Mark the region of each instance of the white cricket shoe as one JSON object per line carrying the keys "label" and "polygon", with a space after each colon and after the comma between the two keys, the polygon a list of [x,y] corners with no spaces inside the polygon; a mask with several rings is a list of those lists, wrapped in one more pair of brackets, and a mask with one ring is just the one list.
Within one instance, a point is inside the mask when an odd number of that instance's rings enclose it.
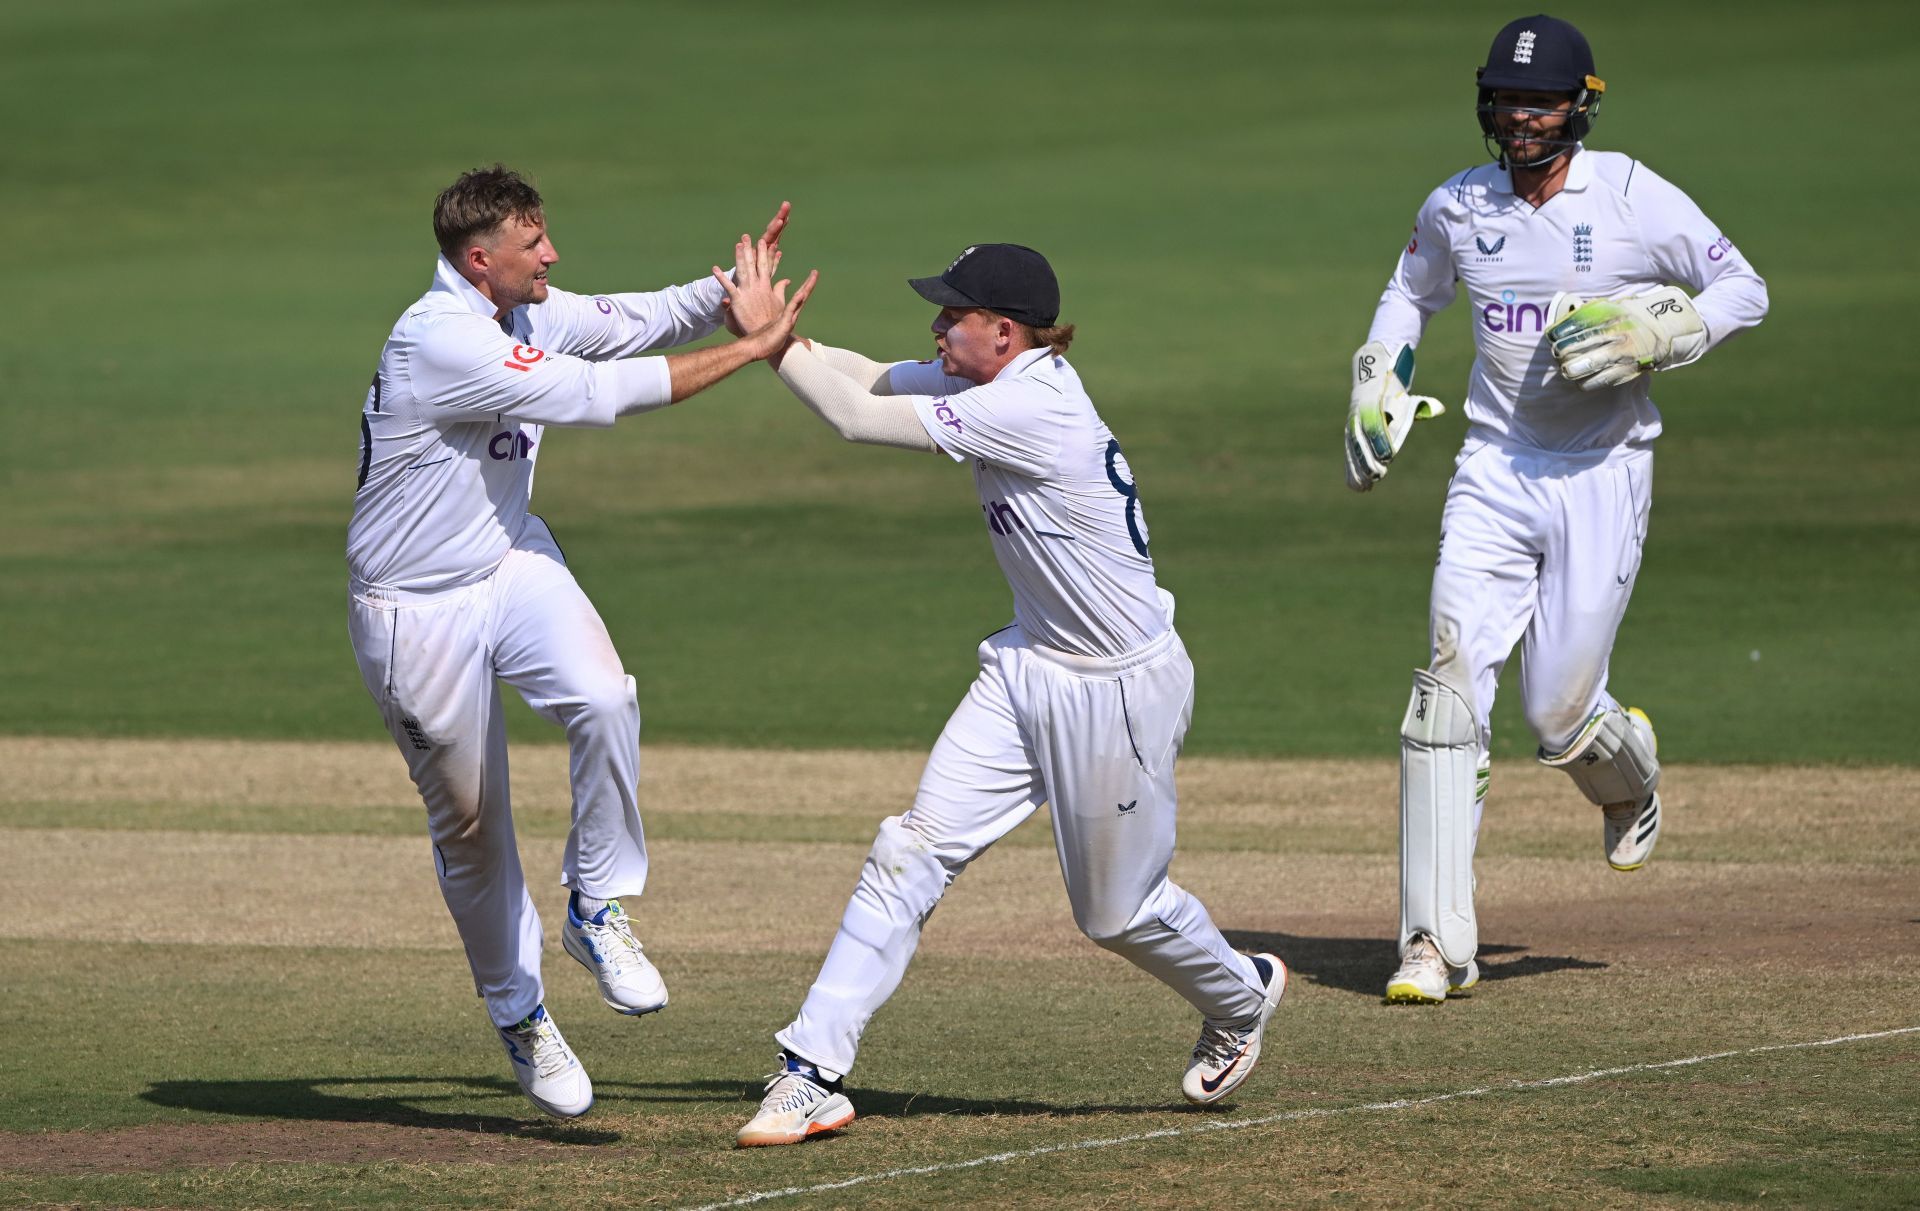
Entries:
{"label": "white cricket shoe", "polygon": [[737,1146],[744,1147],[796,1144],[816,1134],[838,1130],[854,1120],[855,1111],[840,1089],[840,1080],[824,1082],[816,1068],[782,1054],[779,1069],[766,1077],[765,1093],[757,1114],[736,1133]]}
{"label": "white cricket shoe", "polygon": [[631,931],[630,920],[617,899],[608,901],[605,907],[586,920],[576,914],[573,897],[569,896],[566,921],[561,933],[564,950],[595,974],[603,1001],[618,1012],[632,1017],[658,1011],[668,1004],[668,992],[656,967],[649,961]]}
{"label": "white cricket shoe", "polygon": [[542,1111],[559,1118],[574,1118],[583,1114],[594,1104],[591,1081],[542,1004],[513,1028],[495,1027],[511,1059],[515,1076],[524,1092]]}
{"label": "white cricket shoe", "polygon": [[1246,1080],[1260,1058],[1265,1028],[1285,993],[1289,973],[1284,963],[1272,954],[1250,956],[1266,985],[1266,996],[1253,1020],[1234,1026],[1203,1018],[1202,1032],[1194,1047],[1182,1084],[1182,1093],[1189,1102],[1206,1105],[1224,1098]]}
{"label": "white cricket shoe", "polygon": [[1415,933],[1402,958],[1401,965],[1388,982],[1384,999],[1390,1003],[1421,1004],[1442,1003],[1449,994],[1467,991],[1479,983],[1480,973],[1476,960],[1471,959],[1463,966],[1455,967],[1446,962],[1435,942],[1425,934]]}
{"label": "white cricket shoe", "polygon": [[[1660,800],[1657,791],[1650,794],[1644,802],[1611,804],[1603,807],[1603,846],[1608,863],[1615,871],[1629,872],[1639,869],[1649,860],[1658,840],[1661,824]],[[1633,724],[1643,735],[1650,749],[1657,755],[1657,739],[1649,717],[1640,708],[1628,708],[1627,712]]]}

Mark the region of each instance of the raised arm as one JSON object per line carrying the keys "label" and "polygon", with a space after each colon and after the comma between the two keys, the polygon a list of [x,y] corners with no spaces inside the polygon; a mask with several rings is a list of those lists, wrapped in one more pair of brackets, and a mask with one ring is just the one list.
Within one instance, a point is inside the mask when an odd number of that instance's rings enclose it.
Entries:
{"label": "raised arm", "polygon": [[[653,350],[674,347],[707,337],[721,326],[726,293],[721,284],[709,277],[653,291],[586,296],[555,291],[543,307],[542,326],[550,335],[543,337],[554,351],[597,361],[624,358]],[[790,203],[782,202],[759,240],[776,251],[790,213]]]}

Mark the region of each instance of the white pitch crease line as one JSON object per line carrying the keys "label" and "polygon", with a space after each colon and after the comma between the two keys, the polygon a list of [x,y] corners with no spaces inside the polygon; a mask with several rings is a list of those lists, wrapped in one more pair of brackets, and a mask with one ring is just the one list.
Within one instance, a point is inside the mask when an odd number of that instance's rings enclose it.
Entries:
{"label": "white pitch crease line", "polygon": [[1610,1077],[1678,1068],[1732,1058],[1740,1058],[1775,1052],[1827,1047],[1920,1033],[1920,1025],[1847,1035],[1820,1040],[1779,1044],[1583,1072],[1561,1076],[1460,1090],[1424,1097],[1329,1108],[1306,1108],[1245,1120],[1203,1122],[1196,1125],[1003,1152],[956,1162],[894,1169],[826,1183],[757,1192],[732,1199],[691,1207],[687,1211],[718,1211],[783,1198],[831,1192],[873,1182],[963,1170],[1062,1153],[1111,1147],[1141,1142],[1360,1113],[1408,1109],[1488,1095],[1562,1087]]}

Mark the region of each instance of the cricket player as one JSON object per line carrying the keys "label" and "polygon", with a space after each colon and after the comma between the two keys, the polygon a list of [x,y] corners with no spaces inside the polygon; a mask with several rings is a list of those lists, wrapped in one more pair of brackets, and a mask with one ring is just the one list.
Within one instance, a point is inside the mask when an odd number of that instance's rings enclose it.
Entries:
{"label": "cricket player", "polygon": [[[787,302],[769,274],[778,250],[737,262],[753,241],[737,244],[735,279],[715,277],[651,293],[576,295],[551,287],[548,273],[557,260],[539,193],[517,173],[498,165],[464,174],[438,197],[432,221],[440,250],[430,290],[402,314],[386,342],[362,411],[359,483],[348,539],[350,633],[361,673],[424,801],[439,887],[461,935],[477,986],[523,1090],[540,1109],[562,1118],[583,1114],[592,1104],[592,1084],[543,1005],[540,920],[523,879],[510,812],[507,745],[498,678],[568,735],[573,819],[560,878],[570,891],[563,941],[567,952],[593,971],[605,1003],[622,1014],[641,1015],[666,1006],[667,988],[633,935],[623,904],[645,888],[647,859],[637,804],[639,715],[634,684],[545,521],[527,512],[534,468],[548,426],[601,427],[678,402],[783,346],[813,279]],[[723,323],[723,300],[743,339],[670,356],[633,356],[707,336]],[[789,210],[783,203],[758,247],[776,246]]]}
{"label": "cricket player", "polygon": [[1478,119],[1493,161],[1454,175],[1428,196],[1353,363],[1346,447],[1348,486],[1364,493],[1382,479],[1416,419],[1444,411],[1439,401],[1411,394],[1415,348],[1430,317],[1466,291],[1477,352],[1466,394],[1467,432],[1447,494],[1430,606],[1430,666],[1417,671],[1402,726],[1400,966],[1387,985],[1388,1002],[1436,1003],[1478,981],[1473,855],[1489,776],[1489,715],[1502,665],[1519,642],[1523,707],[1543,764],[1566,771],[1583,796],[1601,808],[1604,857],[1615,870],[1636,871],[1649,860],[1662,828],[1656,737],[1646,713],[1622,706],[1608,690],[1608,660],[1640,566],[1651,502],[1652,444],[1662,426],[1651,396],[1653,375],[1688,365],[1766,315],[1767,289],[1736,246],[1682,191],[1630,156],[1584,148],[1604,91],[1587,41],[1571,23],[1541,14],[1512,22],[1499,31],[1478,74]]}
{"label": "cricket player", "polygon": [[1198,899],[1167,878],[1176,824],[1175,766],[1193,706],[1193,668],[1173,624],[1173,598],[1156,585],[1141,500],[1125,456],[1064,355],[1075,330],[1058,324],[1059,286],[1040,253],[1014,244],[967,247],[943,274],[909,283],[940,311],[931,325],[939,361],[883,364],[815,342],[791,342],[777,363],[781,379],[846,440],[945,455],[972,468],[985,529],[1014,596],[1014,621],[978,646],[979,675],[935,744],[911,808],[883,821],[826,959],[795,1020],[775,1036],[782,1050],[759,1111],[736,1135],[741,1146],[788,1144],[847,1125],[855,1113],[842,1088],[864,1028],[901,981],[926,920],[948,886],[973,860],[1047,802],[1074,920],[1087,936],[1159,978],[1199,1009],[1205,1019],[1182,1085],[1190,1101],[1214,1102],[1240,1086],[1259,1058],[1264,1029],[1285,991],[1288,970],[1274,955],[1245,956],[1231,949]]}

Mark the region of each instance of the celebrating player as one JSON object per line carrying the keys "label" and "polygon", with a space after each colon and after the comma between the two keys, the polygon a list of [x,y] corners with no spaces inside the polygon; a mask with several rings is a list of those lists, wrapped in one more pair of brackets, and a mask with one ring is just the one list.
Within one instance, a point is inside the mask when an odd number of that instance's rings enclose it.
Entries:
{"label": "celebrating player", "polygon": [[1410,394],[1414,349],[1429,318],[1466,287],[1477,351],[1466,398],[1468,430],[1446,498],[1430,610],[1430,667],[1418,671],[1402,727],[1400,960],[1385,992],[1389,1002],[1436,1003],[1478,981],[1472,858],[1488,783],[1489,715],[1500,671],[1518,640],[1524,713],[1544,764],[1563,770],[1602,812],[1604,857],[1615,870],[1632,871],[1647,863],[1660,833],[1659,763],[1650,719],[1607,693],[1608,660],[1640,566],[1651,501],[1652,447],[1662,422],[1650,398],[1650,374],[1687,365],[1766,314],[1766,287],[1738,250],[1683,192],[1629,156],[1583,149],[1604,91],[1586,39],[1569,23],[1543,15],[1514,21],[1500,30],[1478,75],[1478,121],[1495,162],[1457,173],[1428,196],[1353,366],[1346,444],[1348,485],[1364,492],[1382,479],[1416,419],[1443,411],[1438,401]]}
{"label": "celebrating player", "polygon": [[[601,427],[684,399],[784,345],[813,279],[788,302],[770,276],[777,250],[736,266],[737,281],[702,280],[656,292],[586,296],[552,289],[548,272],[559,258],[548,235],[541,196],[519,175],[499,165],[461,175],[437,200],[433,220],[440,253],[431,289],[402,315],[387,340],[362,412],[359,486],[349,533],[350,631],[360,669],[425,803],[439,885],[463,940],[477,986],[525,1093],[543,1110],[560,1118],[581,1115],[592,1105],[592,1084],[543,1006],[540,920],[523,881],[510,811],[505,727],[497,677],[568,734],[573,818],[560,873],[570,893],[563,939],[567,952],[593,971],[606,1004],[635,1016],[665,1007],[668,991],[634,936],[620,901],[642,894],[648,864],[637,806],[639,716],[634,684],[544,520],[527,512],[535,463],[547,426]],[[721,325],[723,299],[745,338],[665,358],[632,355],[705,337]],[[783,203],[758,246],[776,245],[789,211]]]}
{"label": "celebrating player", "polygon": [[1286,989],[1287,969],[1274,955],[1245,956],[1230,948],[1199,901],[1166,877],[1175,837],[1175,763],[1192,713],[1193,667],[1173,624],[1173,598],[1156,586],[1140,499],[1128,463],[1064,355],[1075,330],[1057,325],[1060,291],[1043,256],[1016,244],[969,246],[941,275],[910,282],[939,312],[932,325],[939,361],[883,364],[817,343],[791,342],[777,361],[782,380],[846,440],[937,453],[971,464],[986,528],[1014,596],[1014,622],[979,645],[979,676],[940,734],[909,811],[883,821],[826,959],[795,1020],[775,1037],[783,1049],[758,1114],[737,1133],[740,1145],[790,1144],[849,1123],[855,1112],[840,1088],[868,1021],[897,987],[919,941],[922,925],[952,880],[975,858],[1047,802],[1074,920],[1089,937],[1164,981],[1205,1015],[1182,1088],[1192,1102],[1215,1102],[1243,1082],[1259,1057],[1264,1028]]}

